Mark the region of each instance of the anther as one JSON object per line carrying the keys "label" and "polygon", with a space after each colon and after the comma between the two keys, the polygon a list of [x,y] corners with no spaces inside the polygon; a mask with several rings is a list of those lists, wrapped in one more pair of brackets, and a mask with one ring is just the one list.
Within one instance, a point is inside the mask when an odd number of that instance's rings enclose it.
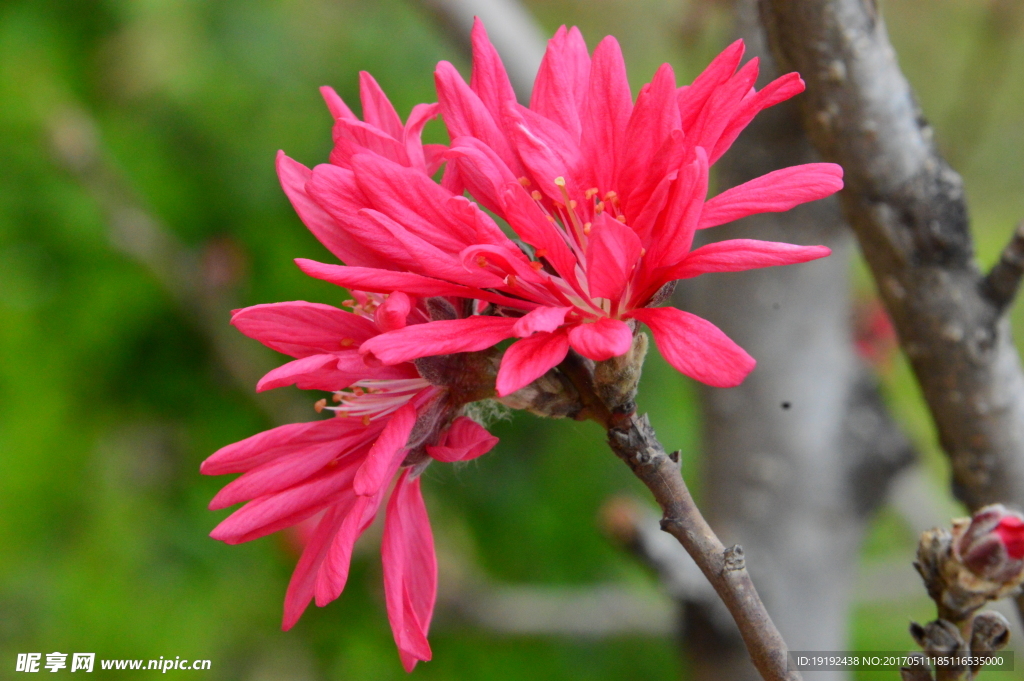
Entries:
{"label": "anther", "polygon": [[535,256],[538,258],[543,258],[547,256],[549,252],[545,249],[539,249],[535,251]]}
{"label": "anther", "polygon": [[543,268],[543,264],[539,262],[535,261],[532,261],[529,263],[532,268],[538,271],[539,271]]}
{"label": "anther", "polygon": [[540,201],[543,197],[543,196],[540,191],[534,190],[531,193],[531,197],[536,201]]}
{"label": "anther", "polygon": [[609,191],[605,194],[604,199],[606,201],[612,201],[614,202],[617,198],[617,193],[614,191]]}
{"label": "anther", "polygon": [[314,408],[317,413],[321,413],[326,406],[327,402],[326,398],[323,398],[314,403]]}
{"label": "anther", "polygon": [[343,347],[350,347],[355,344],[355,340],[351,338],[342,338],[339,344]]}
{"label": "anther", "polygon": [[599,201],[595,206],[595,212],[599,214],[603,212],[604,210],[604,203]]}
{"label": "anther", "polygon": [[362,422],[364,426],[369,426],[371,422],[371,420],[370,416],[366,415],[364,415],[362,419]]}
{"label": "anther", "polygon": [[518,177],[518,181],[524,188],[530,186],[531,182],[530,179],[524,176],[519,178]]}
{"label": "anther", "polygon": [[618,215],[616,218],[619,222],[625,224],[627,218],[623,215]]}
{"label": "anther", "polygon": [[487,259],[483,256],[481,255],[476,258],[476,262],[480,268],[485,268],[488,263]]}
{"label": "anther", "polygon": [[575,209],[578,205],[576,200],[570,200],[569,202],[569,206],[571,209]]}
{"label": "anther", "polygon": [[357,305],[353,299],[347,299],[342,302],[342,306],[347,307],[353,308]]}
{"label": "anther", "polygon": [[565,177],[559,176],[554,179],[554,184],[555,184],[560,187],[564,188],[566,186],[566,182],[564,178]]}
{"label": "anther", "polygon": [[595,188],[590,188],[585,191],[585,198],[588,200],[592,198],[599,193],[598,188],[594,187]]}
{"label": "anther", "polygon": [[586,222],[583,227],[583,231],[585,235],[589,236],[592,230],[592,223],[588,222]]}

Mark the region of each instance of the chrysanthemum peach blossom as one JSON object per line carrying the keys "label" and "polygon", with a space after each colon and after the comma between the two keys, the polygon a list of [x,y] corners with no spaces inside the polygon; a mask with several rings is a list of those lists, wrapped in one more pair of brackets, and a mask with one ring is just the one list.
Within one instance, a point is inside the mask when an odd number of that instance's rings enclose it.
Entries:
{"label": "chrysanthemum peach blossom", "polygon": [[[591,58],[578,30],[561,28],[549,44],[529,108],[518,105],[499,57],[478,22],[473,31],[474,69],[468,86],[450,64],[442,61],[436,73],[440,112],[452,139],[441,185],[424,172],[370,150],[349,155],[345,167],[318,165],[301,184],[295,175],[284,178],[292,196],[301,195],[319,210],[316,231],[330,231],[370,252],[343,258],[350,268],[298,260],[304,272],[340,285],[378,291],[403,290],[426,296],[462,295],[493,304],[484,314],[456,320],[439,320],[376,336],[361,348],[389,365],[426,356],[481,350],[510,337],[520,339],[505,353],[497,381],[498,395],[506,395],[526,385],[563,360],[570,348],[595,361],[626,353],[637,321],[647,324],[666,359],[682,373],[714,386],[736,386],[752,369],[755,361],[711,323],[679,309],[654,307],[669,283],[703,274],[805,262],[828,255],[830,249],[745,239],[719,242],[691,250],[694,232],[759,212],[780,211],[830,195],[842,187],[841,169],[833,164],[811,164],[778,170],[707,200],[708,169],[759,111],[802,91],[804,83],[793,73],[755,91],[756,58],[737,70],[744,48],[740,41],[727,48],[690,86],[676,87],[671,67],[663,65],[633,104],[618,43],[610,36],[600,43]],[[462,196],[463,191],[509,224],[521,241],[509,240],[488,214]]]}
{"label": "chrysanthemum peach blossom", "polygon": [[426,638],[436,595],[436,563],[431,532],[417,477],[428,457],[442,461],[465,461],[488,452],[498,440],[466,416],[456,416],[444,388],[429,384],[412,364],[370,367],[365,364],[357,346],[382,331],[427,320],[424,307],[403,293],[358,295],[355,313],[324,305],[302,302],[259,305],[234,312],[231,322],[245,334],[296,359],[270,372],[258,383],[259,391],[289,385],[307,389],[334,391],[332,406],[322,399],[316,408],[335,412],[335,418],[278,427],[222,448],[202,463],[203,474],[244,473],[213,498],[210,509],[221,509],[244,501],[248,502],[217,526],[210,535],[231,544],[253,540],[320,515],[286,591],[283,627],[293,627],[311,600],[322,606],[339,597],[346,583],[353,544],[374,519],[392,481],[397,476],[386,510],[382,552],[387,612],[403,664],[408,670],[432,655]]}

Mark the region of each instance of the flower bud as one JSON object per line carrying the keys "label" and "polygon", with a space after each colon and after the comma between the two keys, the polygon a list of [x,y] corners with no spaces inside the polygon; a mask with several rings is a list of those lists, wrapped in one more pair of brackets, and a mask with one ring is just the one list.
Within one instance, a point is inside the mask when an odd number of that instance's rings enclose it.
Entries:
{"label": "flower bud", "polygon": [[1000,583],[1012,581],[1024,571],[1024,516],[1010,511],[999,503],[981,508],[972,518],[969,525],[955,541],[954,550],[966,568],[977,577]]}

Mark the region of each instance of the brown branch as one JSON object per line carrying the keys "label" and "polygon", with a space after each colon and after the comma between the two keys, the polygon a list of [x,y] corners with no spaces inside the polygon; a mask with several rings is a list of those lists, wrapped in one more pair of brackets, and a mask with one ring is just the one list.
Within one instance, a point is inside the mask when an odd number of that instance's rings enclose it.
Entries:
{"label": "brown branch", "polygon": [[804,124],[823,158],[843,165],[847,182],[841,200],[932,413],[942,446],[952,462],[954,494],[974,510],[993,501],[1024,505],[1024,378],[1004,309],[984,294],[983,277],[975,261],[961,179],[938,154],[907,80],[900,70],[881,17],[873,0],[761,0],[761,12],[775,57],[786,70],[798,70],[808,83],[807,92],[799,98]]}
{"label": "brown branch", "polygon": [[982,283],[982,292],[997,308],[1005,310],[1011,304],[1019,289],[1024,271],[1024,219],[1017,226],[1009,242],[1004,249],[999,260],[992,268]]}
{"label": "brown branch", "polygon": [[581,416],[595,421],[607,430],[609,446],[648,488],[663,511],[661,528],[673,535],[688,552],[725,604],[736,623],[755,667],[766,681],[796,681],[802,678],[799,673],[788,669],[787,646],[759,597],[745,565],[742,548],[738,545],[726,548],[705,520],[693,500],[680,472],[678,451],[668,455],[659,441],[646,415],[637,415],[631,397],[618,404],[607,404],[598,395],[594,380],[594,371],[586,360],[572,351],[559,368],[573,383],[579,392],[584,406]]}

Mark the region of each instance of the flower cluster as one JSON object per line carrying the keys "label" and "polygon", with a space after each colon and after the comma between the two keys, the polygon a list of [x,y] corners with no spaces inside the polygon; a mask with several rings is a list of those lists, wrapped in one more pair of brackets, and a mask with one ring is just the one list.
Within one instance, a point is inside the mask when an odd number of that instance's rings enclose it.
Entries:
{"label": "flower cluster", "polygon": [[[335,418],[280,427],[223,448],[202,464],[206,474],[244,473],[215,496],[212,509],[249,501],[217,527],[211,536],[232,543],[247,541],[312,518],[318,519],[287,590],[284,627],[292,626],[312,599],[324,606],[344,589],[354,540],[371,524],[396,476],[386,509],[382,551],[387,611],[405,669],[431,657],[426,637],[436,594],[436,560],[417,475],[430,460],[460,461],[484,454],[498,441],[462,411],[468,401],[513,394],[558,366],[571,350],[597,362],[627,353],[640,324],[648,325],[664,357],[680,372],[714,386],[737,386],[753,368],[754,360],[710,322],[672,307],[658,307],[676,281],[708,273],[799,263],[829,255],[828,248],[741,239],[692,248],[695,232],[761,212],[780,211],[832,194],[842,186],[841,169],[833,164],[811,164],[779,170],[707,199],[709,169],[759,111],[803,91],[803,81],[791,73],[756,91],[757,59],[740,66],[743,44],[733,43],[690,85],[677,87],[671,67],[664,64],[633,102],[620,49],[613,37],[605,38],[590,55],[578,30],[561,28],[550,42],[528,107],[519,105],[497,53],[478,21],[473,30],[473,73],[468,85],[451,64],[442,61],[436,71],[438,103],[417,105],[404,123],[371,76],[360,74],[361,121],[329,87],[322,91],[334,120],[331,162],[308,169],[281,153],[276,163],[283,188],[303,222],[344,265],[296,260],[303,272],[351,290],[350,311],[304,302],[259,305],[236,312],[231,320],[242,332],[295,359],[263,377],[258,390],[288,385],[334,393],[316,405],[334,412]],[[424,145],[420,137],[427,120],[440,115],[448,129],[450,145]],[[486,389],[468,388],[461,362],[484,350],[472,375],[489,379]]]}

